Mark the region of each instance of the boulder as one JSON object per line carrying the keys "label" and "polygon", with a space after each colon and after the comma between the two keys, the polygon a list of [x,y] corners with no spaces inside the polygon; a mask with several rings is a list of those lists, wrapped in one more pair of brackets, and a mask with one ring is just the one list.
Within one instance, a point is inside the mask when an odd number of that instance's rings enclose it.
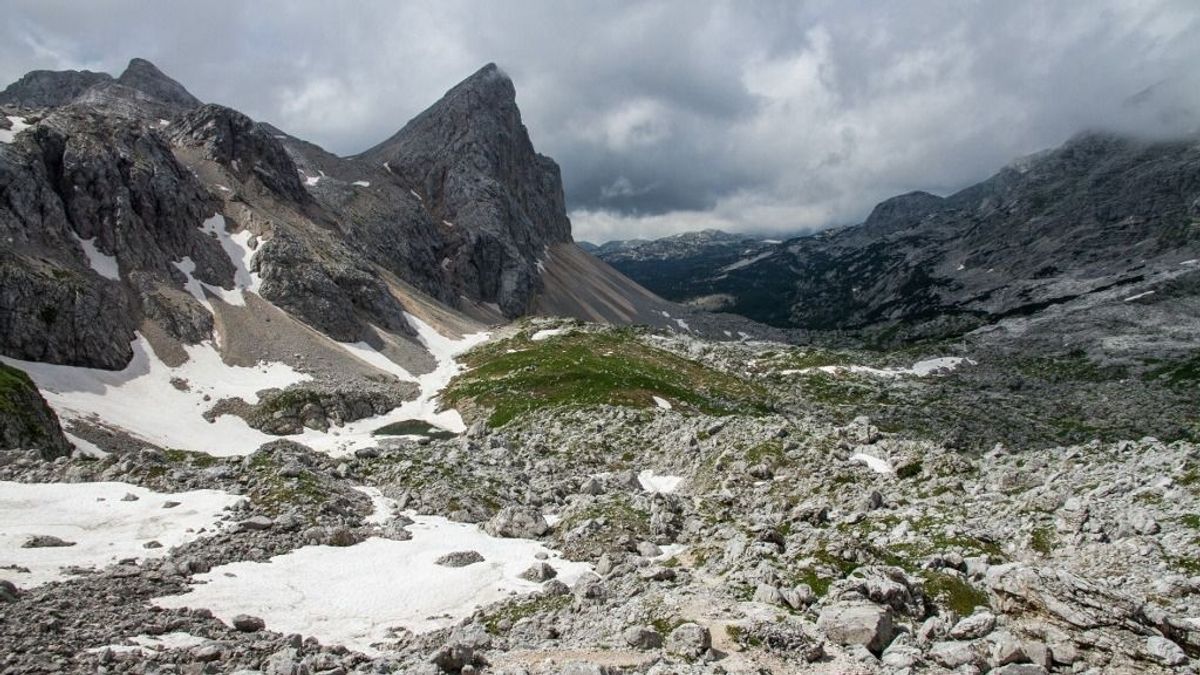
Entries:
{"label": "boulder", "polygon": [[509,538],[535,538],[541,536],[550,530],[549,526],[542,514],[534,508],[522,506],[507,506],[502,509],[486,523],[484,527],[485,531],[494,536]]}
{"label": "boulder", "polygon": [[896,634],[891,608],[866,602],[837,602],[823,608],[819,614],[817,626],[833,642],[844,645],[862,645],[878,656],[890,643]]}
{"label": "boulder", "polygon": [[711,635],[709,629],[694,623],[684,623],[675,628],[668,636],[666,642],[666,650],[689,660],[699,659],[707,653],[711,646]]}

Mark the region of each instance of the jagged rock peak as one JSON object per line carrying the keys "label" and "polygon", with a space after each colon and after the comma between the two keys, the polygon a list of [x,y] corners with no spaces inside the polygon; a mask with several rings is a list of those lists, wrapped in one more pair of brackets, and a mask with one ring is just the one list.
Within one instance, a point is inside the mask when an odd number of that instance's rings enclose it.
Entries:
{"label": "jagged rock peak", "polygon": [[165,74],[150,61],[140,58],[135,58],[130,61],[125,71],[118,77],[117,82],[165,102],[190,108],[202,105],[200,101],[187,91],[185,87]]}

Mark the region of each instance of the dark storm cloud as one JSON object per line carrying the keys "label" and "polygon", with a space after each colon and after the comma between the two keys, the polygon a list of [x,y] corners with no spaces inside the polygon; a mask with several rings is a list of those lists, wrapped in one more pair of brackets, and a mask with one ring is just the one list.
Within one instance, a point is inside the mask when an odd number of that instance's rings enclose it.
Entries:
{"label": "dark storm cloud", "polygon": [[790,232],[857,221],[881,198],[916,188],[945,193],[982,179],[1015,157],[1060,143],[1078,130],[1096,127],[1159,135],[1200,129],[1200,7],[1192,0],[1100,0],[1090,3],[920,1],[910,2],[602,2],[410,3],[242,2],[166,3],[131,0],[89,3],[9,0],[0,32],[0,79],[11,81],[32,68],[86,68],[117,73],[132,56],[147,56],[203,99],[228,104],[342,154],[354,153],[380,141],[484,62],[497,61],[513,78],[534,145],[560,162],[579,238],[652,236],[701,227]]}

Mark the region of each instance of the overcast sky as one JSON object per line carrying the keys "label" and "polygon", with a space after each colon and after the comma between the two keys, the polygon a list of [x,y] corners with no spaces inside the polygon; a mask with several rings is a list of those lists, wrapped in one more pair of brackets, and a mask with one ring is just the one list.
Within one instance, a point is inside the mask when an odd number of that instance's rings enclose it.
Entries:
{"label": "overcast sky", "polygon": [[918,188],[944,195],[986,177],[1016,157],[1059,144],[1081,129],[1106,128],[1157,135],[1200,130],[1200,0],[1012,0],[753,2],[456,2],[205,2],[4,0],[0,33],[0,80],[11,81],[32,68],[85,68],[118,74],[132,56],[146,56],[204,100],[229,105],[341,154],[353,154],[389,136],[463,77],[492,60],[512,76],[534,145],[561,163],[577,240],[649,237],[705,227],[754,232],[795,232],[860,221],[882,198]]}

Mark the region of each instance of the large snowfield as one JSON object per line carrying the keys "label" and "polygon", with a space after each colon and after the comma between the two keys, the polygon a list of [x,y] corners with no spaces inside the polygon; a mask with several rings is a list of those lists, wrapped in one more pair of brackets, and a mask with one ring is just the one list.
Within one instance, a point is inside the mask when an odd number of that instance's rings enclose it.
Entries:
{"label": "large snowfield", "polygon": [[[0,565],[27,568],[29,572],[9,571],[5,577],[23,589],[68,577],[64,567],[101,568],[123,559],[161,556],[174,546],[181,545],[217,528],[224,509],[243,498],[214,490],[202,490],[171,494],[160,493],[130,484],[114,482],[30,484],[0,481]],[[32,536],[52,535],[75,545],[37,548],[22,548]],[[144,548],[151,540],[161,544],[160,548]],[[123,501],[127,494],[135,496],[137,500]],[[177,502],[176,507],[164,507],[168,502]]]}
{"label": "large snowfield", "polygon": [[[190,593],[156,598],[153,603],[164,608],[203,607],[227,623],[240,613],[261,617],[269,630],[315,637],[325,644],[339,644],[371,655],[379,651],[373,646],[393,639],[403,630],[419,633],[446,627],[472,614],[476,608],[522,593],[536,592],[542,584],[521,579],[519,575],[539,560],[539,553],[558,573],[558,579],[570,585],[592,568],[587,564],[568,561],[536,541],[488,536],[478,525],[457,523],[441,517],[409,515],[415,522],[406,528],[414,535],[407,541],[373,538],[349,547],[307,546],[262,563],[246,561],[224,565],[193,578],[197,584]],[[462,567],[443,567],[434,561],[450,552],[477,551],[485,560]],[[395,505],[375,490],[365,489],[377,506],[371,522],[385,522]]]}

